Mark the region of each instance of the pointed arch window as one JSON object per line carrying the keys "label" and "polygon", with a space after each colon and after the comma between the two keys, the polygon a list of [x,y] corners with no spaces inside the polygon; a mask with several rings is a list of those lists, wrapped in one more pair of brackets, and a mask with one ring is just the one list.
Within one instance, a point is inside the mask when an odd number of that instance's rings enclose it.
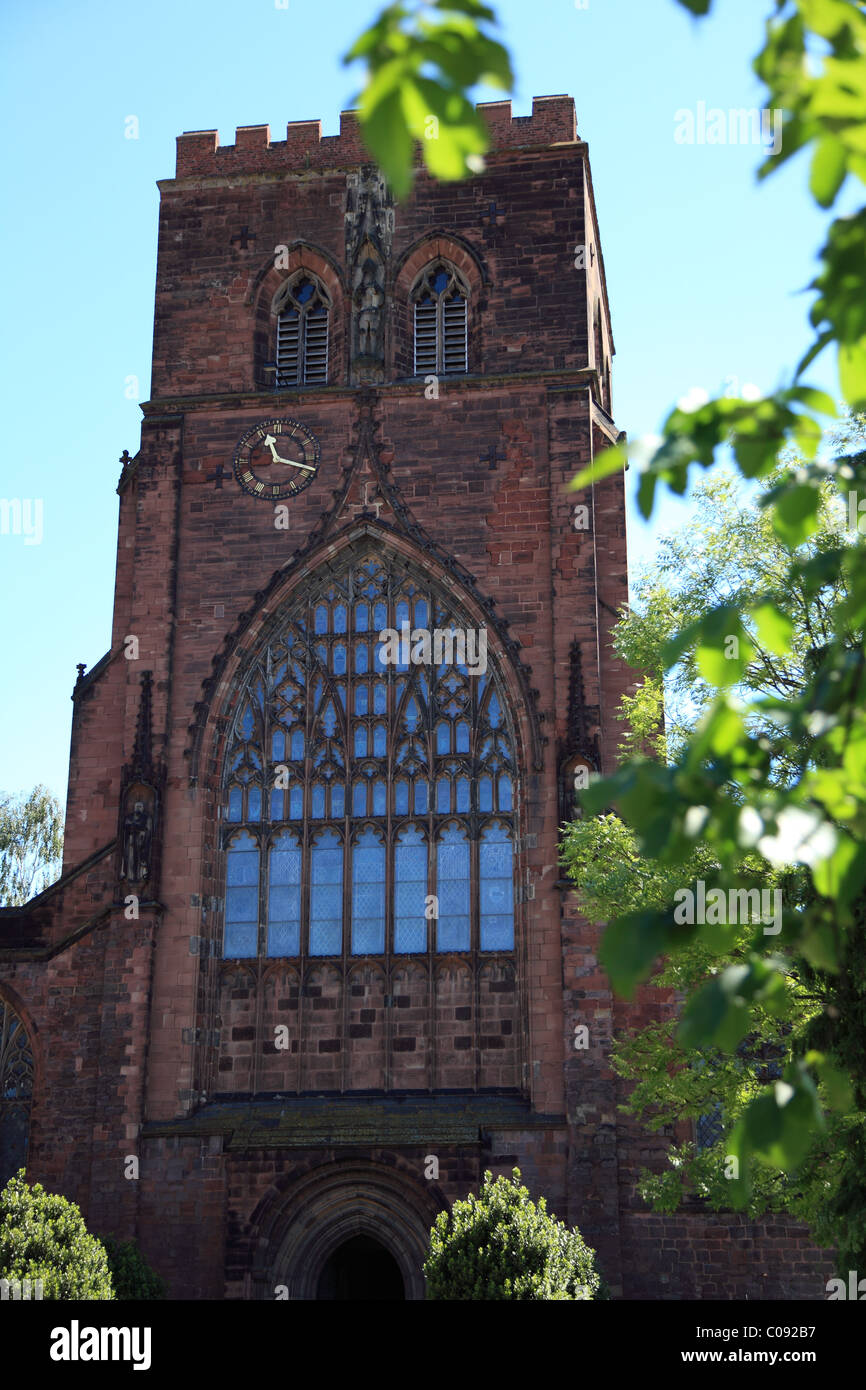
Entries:
{"label": "pointed arch window", "polygon": [[17,1014],[0,998],[0,1189],[22,1167],[26,1166],[33,1087],[33,1055],[26,1029]]}
{"label": "pointed arch window", "polygon": [[449,593],[399,559],[360,547],[309,578],[242,679],[223,764],[222,845],[225,852],[225,956],[230,957],[375,956],[482,951],[511,952],[514,946],[515,741],[504,688],[494,667],[478,661],[479,639]]}
{"label": "pointed arch window", "polygon": [[428,267],[418,281],[412,295],[414,318],[414,374],[459,374],[468,372],[468,290],[454,269],[445,262],[439,261]]}
{"label": "pointed arch window", "polygon": [[276,372],[275,387],[281,389],[327,382],[330,310],[330,301],[320,281],[308,272],[302,271],[290,278],[277,293],[272,307],[277,318],[275,353]]}

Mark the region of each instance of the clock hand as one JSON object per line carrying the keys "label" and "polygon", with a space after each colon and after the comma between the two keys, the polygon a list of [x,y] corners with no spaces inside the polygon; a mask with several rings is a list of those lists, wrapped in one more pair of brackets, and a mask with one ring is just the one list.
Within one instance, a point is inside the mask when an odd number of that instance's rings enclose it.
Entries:
{"label": "clock hand", "polygon": [[262,442],[265,447],[269,448],[274,462],[303,469],[307,471],[315,472],[317,470],[312,466],[282,458],[276,451],[275,447],[276,441],[274,436],[267,434]]}

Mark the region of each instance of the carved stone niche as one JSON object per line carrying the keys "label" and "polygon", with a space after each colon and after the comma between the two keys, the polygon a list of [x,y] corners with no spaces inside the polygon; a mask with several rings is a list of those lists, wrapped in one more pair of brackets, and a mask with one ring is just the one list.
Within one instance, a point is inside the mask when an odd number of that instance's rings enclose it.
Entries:
{"label": "carved stone niche", "polygon": [[364,165],[360,170],[347,175],[346,224],[346,257],[351,297],[351,380],[354,385],[379,385],[385,380],[385,340],[387,264],[391,254],[394,226],[393,201],[384,179],[375,165]]}
{"label": "carved stone niche", "polygon": [[123,796],[120,832],[120,878],[128,888],[139,888],[149,885],[156,880],[154,857],[155,830],[157,821],[159,797],[155,787],[143,781],[134,780],[127,787]]}
{"label": "carved stone niche", "polygon": [[590,778],[597,770],[587,757],[579,753],[568,758],[561,764],[559,781],[560,821],[564,824],[576,819],[582,819],[584,814],[581,802],[581,793],[589,784]]}

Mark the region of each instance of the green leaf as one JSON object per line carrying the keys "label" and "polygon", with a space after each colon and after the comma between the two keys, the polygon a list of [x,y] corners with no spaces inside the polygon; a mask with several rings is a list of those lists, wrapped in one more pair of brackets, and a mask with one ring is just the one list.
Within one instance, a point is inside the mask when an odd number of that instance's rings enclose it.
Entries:
{"label": "green leaf", "polygon": [[598,482],[622,470],[627,461],[627,448],[621,444],[615,444],[606,449],[595,457],[592,462],[580,471],[569,483],[569,490],[582,490],[594,482]]}
{"label": "green leaf", "polygon": [[790,617],[774,604],[767,602],[754,607],[751,612],[756,624],[759,639],[764,647],[776,655],[785,655],[790,651],[793,632],[793,625]]}
{"label": "green leaf", "polygon": [[708,14],[710,10],[712,0],[679,0],[680,4],[694,15],[701,16]]}
{"label": "green leaf", "polygon": [[853,411],[866,411],[866,338],[861,338],[855,342],[840,342],[838,352],[838,367],[841,386],[846,400]]}
{"label": "green leaf", "polygon": [[[615,991],[624,998],[631,999],[637,986],[649,973],[654,962],[664,951],[672,935],[673,923],[669,913],[647,910],[628,914],[614,920],[605,931],[600,950],[600,959],[610,978]],[[695,929],[679,928],[690,933]]]}
{"label": "green leaf", "polygon": [[816,530],[820,497],[817,487],[810,484],[797,483],[784,487],[776,493],[771,513],[773,529],[785,545],[794,549],[805,541]]}
{"label": "green leaf", "polygon": [[821,207],[828,208],[834,202],[847,173],[847,163],[845,145],[832,135],[827,135],[816,144],[812,159],[809,183],[811,192]]}

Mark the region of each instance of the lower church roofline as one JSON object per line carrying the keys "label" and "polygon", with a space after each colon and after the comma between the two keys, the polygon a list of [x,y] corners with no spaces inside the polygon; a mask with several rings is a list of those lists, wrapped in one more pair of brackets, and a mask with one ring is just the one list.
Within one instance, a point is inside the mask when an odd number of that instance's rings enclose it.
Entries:
{"label": "lower church roofline", "polygon": [[147,1121],[142,1128],[142,1139],[223,1137],[226,1150],[284,1148],[413,1146],[433,1142],[456,1144],[484,1144],[484,1131],[505,1129],[566,1128],[566,1115],[533,1112],[529,1100],[516,1094],[442,1093],[435,1095],[420,1093],[346,1096],[318,1094],[287,1097],[261,1097],[254,1101],[215,1101],[204,1105],[193,1115],[166,1121]]}

